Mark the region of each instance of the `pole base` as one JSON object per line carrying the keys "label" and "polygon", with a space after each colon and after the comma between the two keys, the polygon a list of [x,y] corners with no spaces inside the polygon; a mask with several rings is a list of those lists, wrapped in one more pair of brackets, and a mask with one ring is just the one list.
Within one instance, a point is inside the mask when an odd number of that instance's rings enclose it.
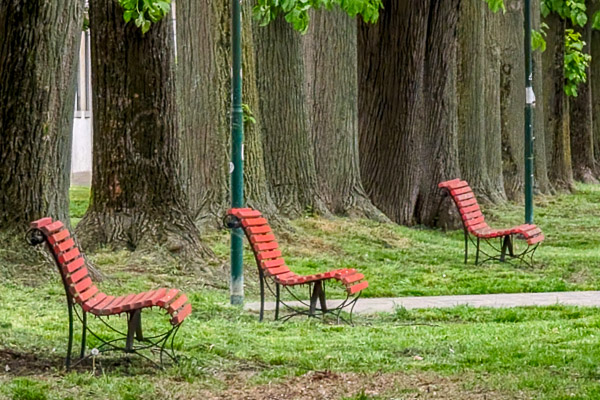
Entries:
{"label": "pole base", "polygon": [[233,305],[243,305],[244,299],[245,298],[241,295],[231,295],[230,298],[230,304]]}

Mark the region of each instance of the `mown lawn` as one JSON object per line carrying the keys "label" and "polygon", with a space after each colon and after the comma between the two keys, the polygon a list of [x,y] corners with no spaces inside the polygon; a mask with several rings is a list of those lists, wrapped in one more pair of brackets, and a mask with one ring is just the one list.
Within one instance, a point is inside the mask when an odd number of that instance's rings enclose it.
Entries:
{"label": "mown lawn", "polygon": [[[179,287],[190,295],[195,311],[181,329],[176,343],[182,362],[161,372],[138,358],[129,359],[118,356],[100,356],[93,372],[91,362],[67,374],[61,367],[66,345],[66,308],[59,278],[52,266],[5,265],[10,272],[0,285],[0,398],[24,399],[85,398],[130,399],[170,398],[277,399],[402,399],[425,398],[468,399],[539,398],[547,399],[600,398],[600,314],[594,309],[563,307],[500,309],[398,310],[392,314],[355,318],[356,326],[326,324],[298,318],[287,323],[257,322],[257,316],[227,305],[227,231],[205,236],[216,257],[199,266],[181,266],[162,253],[131,254],[104,250],[89,257],[106,278],[99,285],[107,292],[122,294],[167,285]],[[577,194],[536,199],[536,220],[548,238],[537,254],[535,267],[492,263],[478,266],[462,264],[462,233],[436,231],[341,219],[306,218],[292,222],[280,239],[288,264],[300,274],[329,268],[354,267],[365,272],[371,285],[365,293],[366,297],[597,289],[598,278],[600,209],[600,188],[581,185]],[[492,225],[522,221],[522,207],[508,205],[485,209]],[[247,299],[257,299],[256,274],[247,251]],[[81,217],[88,191],[77,187],[73,192],[73,218]],[[166,319],[156,311],[143,316],[148,331],[165,326]]]}

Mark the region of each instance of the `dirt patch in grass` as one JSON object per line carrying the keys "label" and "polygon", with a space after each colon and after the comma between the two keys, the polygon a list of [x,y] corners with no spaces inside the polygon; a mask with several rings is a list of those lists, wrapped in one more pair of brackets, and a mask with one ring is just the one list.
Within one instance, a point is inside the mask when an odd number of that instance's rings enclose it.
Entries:
{"label": "dirt patch in grass", "polygon": [[16,376],[39,375],[50,371],[56,369],[56,366],[64,364],[64,360],[57,355],[51,358],[29,353],[24,353],[7,349],[0,349],[0,374],[14,375]]}
{"label": "dirt patch in grass", "polygon": [[465,389],[460,381],[428,374],[388,373],[370,374],[321,372],[313,372],[281,382],[272,383],[250,387],[246,385],[238,386],[234,383],[227,389],[218,393],[203,391],[194,395],[205,400],[267,400],[305,400],[350,399],[354,400],[385,399],[470,399],[477,400],[519,398],[483,388]]}

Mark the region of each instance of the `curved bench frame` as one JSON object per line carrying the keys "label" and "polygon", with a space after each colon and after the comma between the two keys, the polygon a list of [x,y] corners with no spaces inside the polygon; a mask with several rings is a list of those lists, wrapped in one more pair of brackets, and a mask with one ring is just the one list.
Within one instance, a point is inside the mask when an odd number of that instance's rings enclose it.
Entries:
{"label": "curved bench frame", "polygon": [[[533,264],[533,257],[539,245],[545,238],[542,232],[536,225],[530,224],[519,225],[508,229],[495,230],[488,226],[476,200],[475,196],[467,182],[459,179],[455,179],[441,183],[437,186],[451,196],[461,216],[463,226],[465,246],[464,255],[464,263],[468,263],[468,250],[469,240],[476,248],[475,266],[493,260],[506,263],[508,256],[516,259],[532,268]],[[527,246],[523,251],[515,253],[513,236],[526,240]],[[486,242],[498,255],[493,255],[481,249],[481,240]],[[493,243],[497,238],[500,242],[498,246]],[[486,257],[480,262],[480,253]]]}
{"label": "curved bench frame", "polygon": [[[354,308],[363,290],[368,287],[368,282],[364,280],[364,275],[353,269],[343,269],[307,276],[301,276],[294,273],[286,266],[267,220],[263,217],[259,211],[248,208],[229,210],[224,222],[226,227],[234,230],[234,234],[242,234],[238,231],[242,229],[252,248],[258,269],[260,289],[260,307],[259,320],[263,321],[266,289],[276,298],[275,320],[279,320],[280,304],[291,313],[280,319],[286,321],[295,316],[300,315],[323,318],[328,314],[335,314],[337,322],[342,321],[352,324],[352,316]],[[346,288],[346,297],[340,304],[333,308],[327,306],[325,286],[326,282],[333,279],[340,281]],[[293,298],[305,307],[297,307],[282,301],[281,290],[282,286]],[[308,286],[309,303],[299,297],[293,289],[298,286]],[[349,307],[349,320],[342,317],[341,311]]]}
{"label": "curved bench frame", "polygon": [[[99,354],[111,351],[120,351],[130,354],[134,354],[146,359],[159,368],[163,367],[163,355],[166,354],[173,362],[177,363],[177,359],[174,349],[174,341],[182,322],[191,312],[191,306],[187,301],[187,297],[183,294],[177,298],[182,305],[176,311],[175,315],[171,320],[171,328],[164,332],[150,337],[142,335],[141,312],[144,308],[148,308],[158,305],[153,303],[147,306],[133,306],[133,299],[138,303],[144,299],[148,299],[164,295],[161,300],[167,297],[172,291],[161,289],[155,291],[129,295],[130,302],[121,301],[123,307],[128,306],[128,310],[120,310],[116,312],[107,311],[102,315],[95,314],[90,306],[96,300],[97,305],[106,301],[108,305],[116,304],[118,299],[127,300],[122,297],[109,299],[109,296],[94,292],[86,300],[82,300],[82,292],[90,289],[79,290],[76,283],[69,283],[70,276],[79,271],[84,276],[79,282],[89,278],[84,260],[80,269],[71,272],[69,278],[63,270],[65,262],[61,260],[61,255],[68,251],[76,249],[79,256],[79,249],[76,244],[59,253],[55,250],[59,243],[52,244],[50,237],[54,232],[48,231],[48,227],[55,223],[61,231],[66,232],[61,243],[70,242],[71,236],[58,220],[53,222],[49,217],[31,223],[31,228],[27,233],[27,240],[30,245],[35,246],[45,243],[60,274],[64,289],[67,302],[69,325],[67,354],[65,362],[67,370],[95,355],[91,354],[85,355],[87,336],[88,332],[102,343],[97,349]],[[87,313],[93,314],[103,325],[120,336],[113,339],[107,340],[90,328],[88,324]],[[72,358],[74,325],[74,314],[82,325],[81,345],[79,359],[71,365]],[[123,332],[109,324],[107,320],[110,315],[125,313],[127,317],[127,332]],[[158,349],[160,363],[156,362],[140,351]],[[162,308],[175,303],[176,295],[181,292],[177,291]],[[115,343],[122,341],[125,344],[120,346]],[[82,254],[79,258],[84,259]]]}

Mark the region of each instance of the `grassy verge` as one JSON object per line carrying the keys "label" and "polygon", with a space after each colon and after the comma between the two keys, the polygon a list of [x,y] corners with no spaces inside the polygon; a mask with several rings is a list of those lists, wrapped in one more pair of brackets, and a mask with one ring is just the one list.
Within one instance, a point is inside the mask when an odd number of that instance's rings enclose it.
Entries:
{"label": "grassy verge", "polygon": [[[182,328],[176,343],[182,363],[159,372],[136,357],[129,362],[119,356],[99,357],[94,375],[90,364],[67,374],[61,368],[66,342],[66,309],[59,277],[48,264],[48,274],[22,268],[27,278],[4,280],[0,285],[0,398],[19,399],[98,398],[116,399],[187,398],[257,399],[261,398],[312,399],[393,399],[431,398],[462,399],[541,398],[545,399],[600,398],[599,337],[600,316],[595,309],[560,307],[501,309],[399,310],[392,314],[358,318],[356,326],[334,326],[298,318],[285,324],[269,322],[258,323],[255,316],[227,306],[226,275],[228,232],[215,232],[203,238],[215,250],[219,280],[183,270],[163,256],[101,251],[90,258],[105,275],[101,289],[116,294],[146,290],[163,285],[179,287],[190,295],[195,311]],[[596,289],[599,277],[600,237],[598,231],[600,188],[581,185],[577,194],[537,199],[536,221],[549,237],[537,253],[535,268],[493,263],[478,266],[462,264],[462,233],[400,227],[358,220],[306,218],[290,222],[292,229],[279,235],[288,264],[299,273],[310,273],[329,268],[353,267],[365,272],[371,284],[367,297]],[[513,205],[485,209],[492,225],[514,224],[522,221],[522,209]],[[247,251],[247,295],[250,300],[257,298],[256,279],[251,257]],[[74,223],[86,207],[87,189],[73,189]],[[156,311],[144,316],[145,327],[150,331],[165,326],[166,319]]]}

